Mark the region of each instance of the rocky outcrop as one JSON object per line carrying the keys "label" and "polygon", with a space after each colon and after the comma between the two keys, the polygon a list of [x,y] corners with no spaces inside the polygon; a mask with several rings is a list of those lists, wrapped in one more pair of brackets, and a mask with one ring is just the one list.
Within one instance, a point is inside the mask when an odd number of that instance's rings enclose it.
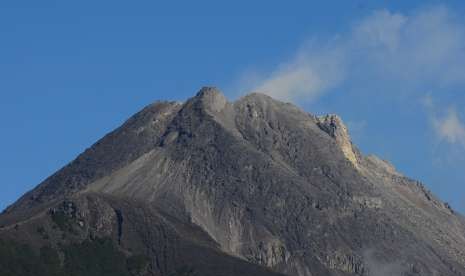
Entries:
{"label": "rocky outcrop", "polygon": [[357,155],[352,145],[349,134],[347,128],[344,124],[339,116],[334,114],[329,114],[321,117],[316,117],[318,126],[336,140],[337,143],[348,160],[357,168],[359,168]]}

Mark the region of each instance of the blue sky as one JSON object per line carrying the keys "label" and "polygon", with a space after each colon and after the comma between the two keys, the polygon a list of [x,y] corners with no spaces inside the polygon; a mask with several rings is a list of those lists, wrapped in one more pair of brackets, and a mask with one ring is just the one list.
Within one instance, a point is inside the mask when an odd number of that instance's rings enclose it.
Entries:
{"label": "blue sky", "polygon": [[224,1],[172,1],[168,4],[153,1],[1,1],[0,6],[0,172],[2,176],[0,203],[2,209],[68,162],[94,142],[144,106],[159,99],[182,100],[193,95],[202,85],[217,85],[231,100],[251,90],[267,93],[275,97],[296,103],[309,112],[318,114],[339,113],[348,126],[354,141],[365,154],[372,153],[390,161],[403,173],[424,183],[443,200],[450,202],[455,209],[465,213],[465,5],[459,1],[323,1]]}

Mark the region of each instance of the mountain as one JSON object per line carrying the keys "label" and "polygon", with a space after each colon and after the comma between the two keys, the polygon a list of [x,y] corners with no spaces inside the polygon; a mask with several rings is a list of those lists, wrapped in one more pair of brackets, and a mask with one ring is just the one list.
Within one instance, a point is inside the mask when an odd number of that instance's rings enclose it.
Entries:
{"label": "mountain", "polygon": [[422,184],[399,173],[391,164],[374,156],[363,156],[352,143],[346,127],[337,115],[313,116],[290,104],[277,101],[265,95],[253,93],[230,103],[217,88],[205,87],[185,103],[171,102],[158,102],[148,106],[85,151],[73,161],[27,193],[0,215],[0,275],[11,276],[22,275],[156,275],[165,276],[198,275],[281,275],[312,276],[465,275],[465,219],[433,195]]}

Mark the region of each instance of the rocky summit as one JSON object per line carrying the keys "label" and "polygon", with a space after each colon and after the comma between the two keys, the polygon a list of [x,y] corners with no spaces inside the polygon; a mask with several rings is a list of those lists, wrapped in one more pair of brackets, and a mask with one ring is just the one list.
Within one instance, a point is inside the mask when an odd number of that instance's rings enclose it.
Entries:
{"label": "rocky summit", "polygon": [[374,156],[363,156],[352,143],[342,120],[336,115],[314,116],[291,104],[277,101],[263,94],[250,94],[230,103],[217,88],[205,87],[185,103],[171,102],[157,102],[149,105],[86,150],[73,161],[55,173],[4,211],[0,217],[0,276],[56,275],[111,275],[204,276],[235,275],[344,276],[433,275],[444,276],[465,275],[465,219],[432,194],[420,183],[401,174],[389,163]]}

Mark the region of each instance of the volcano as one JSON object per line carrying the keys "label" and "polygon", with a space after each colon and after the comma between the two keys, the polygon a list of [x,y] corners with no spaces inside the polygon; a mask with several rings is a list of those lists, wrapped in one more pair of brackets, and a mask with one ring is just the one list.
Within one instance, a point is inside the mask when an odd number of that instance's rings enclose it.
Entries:
{"label": "volcano", "polygon": [[189,276],[270,275],[309,276],[465,275],[465,219],[436,197],[419,182],[402,175],[388,162],[372,155],[364,156],[351,141],[347,128],[337,115],[314,116],[289,103],[281,102],[262,94],[252,93],[230,103],[217,88],[205,87],[186,102],[157,102],[149,105],[86,150],[70,163],[52,175],[0,214],[0,276],[56,275]]}

